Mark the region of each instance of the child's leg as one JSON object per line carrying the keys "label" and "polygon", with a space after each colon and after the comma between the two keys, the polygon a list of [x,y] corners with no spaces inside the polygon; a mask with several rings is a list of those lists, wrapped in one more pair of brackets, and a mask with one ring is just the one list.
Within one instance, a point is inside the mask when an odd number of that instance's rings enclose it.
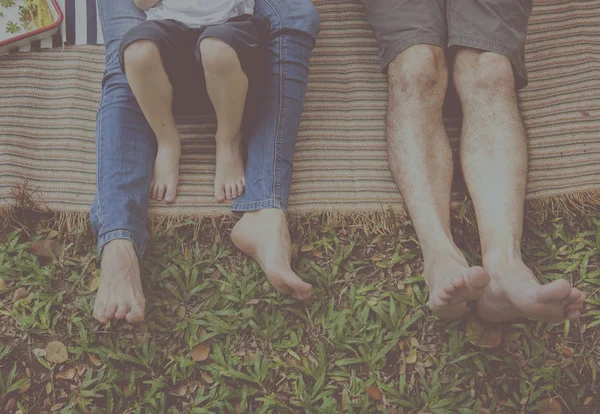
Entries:
{"label": "child's leg", "polygon": [[173,88],[164,67],[158,46],[152,40],[138,40],[126,47],[123,56],[125,69],[127,78],[137,100],[158,141],[158,150],[155,162],[151,191],[151,198],[171,203],[175,200],[178,181],[179,160],[181,148],[180,135],[177,129],[172,109],[173,99]]}
{"label": "child's leg", "polygon": [[245,171],[242,150],[241,127],[248,87],[248,78],[244,72],[237,54],[233,48],[217,38],[207,37],[200,42],[200,51],[206,79],[207,92],[216,112],[218,126],[216,135],[217,155],[215,186],[215,198],[220,202],[234,199],[244,192],[245,184]]}

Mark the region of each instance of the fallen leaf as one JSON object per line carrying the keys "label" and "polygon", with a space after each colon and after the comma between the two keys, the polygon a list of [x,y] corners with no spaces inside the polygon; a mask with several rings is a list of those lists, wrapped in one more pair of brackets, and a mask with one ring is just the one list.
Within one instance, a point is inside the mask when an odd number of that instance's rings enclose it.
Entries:
{"label": "fallen leaf", "polygon": [[539,414],[561,414],[562,412],[562,408],[560,404],[556,399],[552,398],[548,398],[546,399],[541,401],[540,409],[539,410]]}
{"label": "fallen leaf", "polygon": [[23,298],[25,298],[29,296],[29,291],[28,293],[27,289],[21,287],[21,288],[16,289],[13,295],[12,299],[12,303],[13,303]]}
{"label": "fallen leaf", "polygon": [[28,251],[30,253],[38,257],[48,258],[52,258],[57,255],[58,255],[60,244],[57,240],[39,240],[34,242],[33,242]]}
{"label": "fallen leaf", "polygon": [[13,397],[8,400],[5,406],[5,411],[8,412],[15,408],[16,406],[16,398]]}
{"label": "fallen leaf", "polygon": [[25,394],[30,387],[31,386],[31,382],[29,379],[24,385],[19,388],[19,394]]}
{"label": "fallen leaf", "polygon": [[411,350],[405,359],[406,364],[414,364],[417,360],[417,351],[413,349],[414,350]]}
{"label": "fallen leaf", "polygon": [[320,259],[324,258],[324,256],[322,252],[318,250],[314,250],[313,252],[313,256],[317,257],[318,258],[322,258]]}
{"label": "fallen leaf", "polygon": [[93,365],[97,367],[101,366],[101,360],[94,354],[88,354],[88,357],[90,361]]}
{"label": "fallen leaf", "polygon": [[180,321],[184,319],[186,315],[186,311],[185,306],[181,305],[182,306],[179,306],[176,312],[176,315]]}
{"label": "fallen leaf", "polygon": [[561,351],[565,356],[570,358],[573,357],[573,351],[571,349],[567,348],[562,348]]}
{"label": "fallen leaf", "polygon": [[540,338],[540,340],[548,340],[550,337],[551,336],[547,333],[544,333]]}
{"label": "fallen leaf", "polygon": [[56,363],[62,363],[68,360],[68,352],[66,346],[62,343],[58,341],[55,341],[48,344],[45,349],[45,357],[49,362]]}
{"label": "fallen leaf", "polygon": [[468,323],[466,329],[467,336],[470,338],[470,342],[474,345],[483,348],[494,348],[500,345],[502,341],[502,332],[501,328],[495,325],[487,324],[476,319],[471,319]]}
{"label": "fallen leaf", "polygon": [[171,391],[169,394],[174,396],[181,397],[185,396],[187,393],[187,389],[188,391],[187,385],[183,384],[181,385],[180,385]]}
{"label": "fallen leaf", "polygon": [[416,337],[411,337],[410,340],[411,345],[415,348],[419,346],[419,342]]}
{"label": "fallen leaf", "polygon": [[192,350],[192,359],[195,361],[204,361],[207,359],[210,352],[210,348],[208,345],[204,344],[200,344],[195,346]]}
{"label": "fallen leaf", "polygon": [[94,292],[98,289],[100,281],[100,277],[95,276],[90,279],[90,280],[88,288],[89,288],[89,292]]}
{"label": "fallen leaf", "polygon": [[383,399],[383,394],[379,387],[375,386],[369,386],[365,387],[365,389],[370,396],[375,400],[379,401]]}
{"label": "fallen leaf", "polygon": [[346,388],[344,388],[342,392],[341,399],[341,407],[343,412],[346,412],[347,408],[348,392]]}
{"label": "fallen leaf", "polygon": [[74,368],[71,367],[58,373],[55,378],[58,379],[66,380],[70,380],[74,378],[76,372]]}
{"label": "fallen leaf", "polygon": [[51,412],[54,412],[59,410],[66,404],[64,403],[58,403],[51,407]]}
{"label": "fallen leaf", "polygon": [[314,246],[310,244],[311,245],[303,245],[301,248],[301,252],[308,252],[313,250],[314,248]]}
{"label": "fallen leaf", "polygon": [[209,373],[203,371],[201,374],[202,377],[205,382],[210,385],[214,383],[214,379],[212,377]]}
{"label": "fallen leaf", "polygon": [[3,278],[0,278],[0,289],[4,288],[6,285],[6,284]]}
{"label": "fallen leaf", "polygon": [[589,405],[589,404],[593,399],[594,398],[590,396],[588,397],[584,400],[584,401],[583,405],[585,406]]}
{"label": "fallen leaf", "polygon": [[52,391],[53,388],[51,383],[49,381],[46,385],[45,389],[47,394],[50,395]]}
{"label": "fallen leaf", "polygon": [[559,365],[559,362],[555,360],[551,359],[544,361],[544,365],[549,367],[553,367]]}

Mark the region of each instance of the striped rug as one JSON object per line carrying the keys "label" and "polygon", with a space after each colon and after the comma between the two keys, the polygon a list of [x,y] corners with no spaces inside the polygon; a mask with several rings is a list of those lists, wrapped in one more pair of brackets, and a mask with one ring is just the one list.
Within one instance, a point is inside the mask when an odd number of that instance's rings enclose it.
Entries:
{"label": "striped rug", "polygon": [[[321,0],[316,3],[322,16],[322,30],[313,57],[305,112],[299,135],[290,210],[294,213],[329,211],[347,213],[394,210],[402,213],[402,203],[387,164],[384,124],[387,101],[387,81],[378,69],[376,44],[359,0]],[[93,199],[95,188],[95,117],[100,94],[104,52],[100,46],[84,46],[8,56],[0,60],[0,207],[13,203],[10,189],[26,180],[52,211],[86,213]],[[520,95],[523,113],[530,140],[531,170],[527,194],[528,200],[577,200],[582,204],[600,201],[600,3],[593,0],[538,0],[535,4],[527,47],[527,61],[531,83]],[[182,119],[180,124],[184,139],[180,196],[175,206],[151,205],[152,213],[169,216],[201,216],[227,214],[230,209],[211,200],[215,151],[213,140],[215,125],[213,119]],[[459,132],[459,122],[455,119],[447,124],[455,146]]]}

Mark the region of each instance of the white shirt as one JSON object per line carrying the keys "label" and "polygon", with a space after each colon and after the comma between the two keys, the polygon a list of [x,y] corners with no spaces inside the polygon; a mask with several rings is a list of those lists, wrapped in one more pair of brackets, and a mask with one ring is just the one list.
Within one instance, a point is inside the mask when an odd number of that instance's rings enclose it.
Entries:
{"label": "white shirt", "polygon": [[202,26],[222,24],[232,18],[246,14],[254,14],[254,0],[162,0],[157,5],[146,12],[148,20],[157,20],[172,19],[183,23],[191,27],[197,28]]}

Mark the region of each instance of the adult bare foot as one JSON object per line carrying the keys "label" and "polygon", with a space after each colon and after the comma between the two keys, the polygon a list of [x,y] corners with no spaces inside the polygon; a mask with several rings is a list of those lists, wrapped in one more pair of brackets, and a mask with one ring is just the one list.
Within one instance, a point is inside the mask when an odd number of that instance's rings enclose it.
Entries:
{"label": "adult bare foot", "polygon": [[277,209],[265,209],[260,211],[246,213],[233,229],[231,236],[234,243],[241,251],[257,260],[274,287],[280,292],[300,300],[305,300],[310,297],[312,286],[298,277],[291,268],[291,242],[284,211]]}
{"label": "adult bare foot", "polygon": [[530,269],[519,259],[501,262],[483,262],[491,277],[491,282],[477,305],[477,310],[481,318],[489,322],[502,322],[523,317],[553,323],[558,323],[568,319],[575,319],[580,318],[585,299],[585,293],[573,287],[565,280],[557,280],[546,285],[541,285]]}
{"label": "adult bare foot", "polygon": [[179,162],[181,151],[180,137],[176,139],[159,143],[158,150],[155,161],[150,194],[151,198],[158,201],[164,200],[168,203],[174,203],[176,196],[179,177]]}
{"label": "adult bare foot", "polygon": [[462,317],[468,311],[467,302],[477,301],[483,294],[485,288],[490,282],[489,274],[481,267],[470,267],[462,254],[458,252],[445,258],[440,257],[425,265],[424,277],[430,289],[429,305],[435,315],[441,318],[452,320]]}
{"label": "adult bare foot", "polygon": [[232,142],[228,142],[221,140],[217,137],[216,166],[215,183],[214,188],[215,194],[215,198],[218,202],[222,202],[226,200],[231,201],[244,193],[245,189],[245,177],[244,164],[242,152],[242,143],[241,134],[239,134]]}
{"label": "adult bare foot", "polygon": [[110,242],[103,248],[101,267],[101,277],[94,308],[93,316],[101,323],[105,323],[112,318],[125,319],[131,324],[143,321],[145,316],[145,299],[142,288],[140,276],[139,261],[133,245],[130,241],[118,239]]}

